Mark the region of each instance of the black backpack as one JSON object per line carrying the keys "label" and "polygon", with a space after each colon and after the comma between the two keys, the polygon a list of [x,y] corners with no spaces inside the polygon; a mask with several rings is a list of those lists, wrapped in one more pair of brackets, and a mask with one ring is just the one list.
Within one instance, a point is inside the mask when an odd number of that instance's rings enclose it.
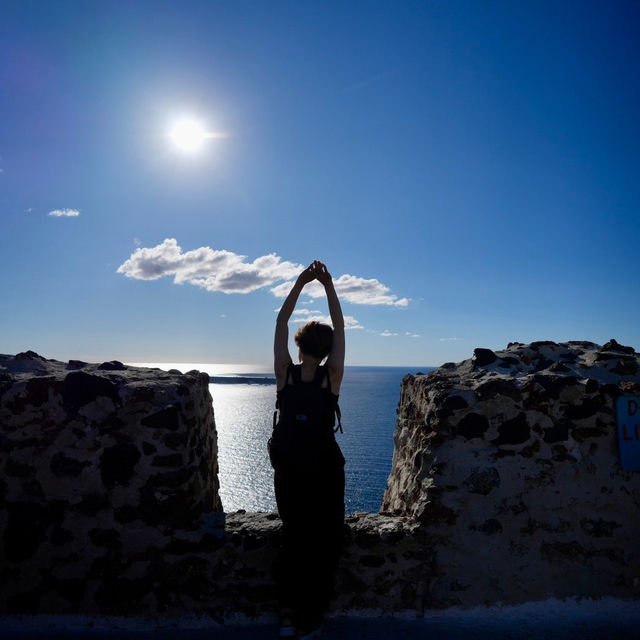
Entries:
{"label": "black backpack", "polygon": [[[314,473],[334,464],[344,464],[344,459],[335,438],[335,432],[342,430],[340,409],[335,398],[329,392],[331,388],[327,366],[318,366],[313,381],[303,382],[301,378],[301,367],[290,364],[287,370],[287,384],[291,377],[292,385],[288,384],[279,392],[273,419],[273,433],[267,445],[272,466],[277,473],[284,475],[291,473]],[[327,387],[322,389],[322,382],[327,378]],[[337,416],[338,425],[334,428]]]}

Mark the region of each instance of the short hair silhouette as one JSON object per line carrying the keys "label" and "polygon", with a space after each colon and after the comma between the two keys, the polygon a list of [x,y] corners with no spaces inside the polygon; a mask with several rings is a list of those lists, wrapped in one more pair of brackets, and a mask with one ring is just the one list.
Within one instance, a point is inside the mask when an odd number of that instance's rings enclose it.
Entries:
{"label": "short hair silhouette", "polygon": [[295,336],[295,342],[302,353],[321,359],[327,356],[331,350],[333,338],[333,330],[329,325],[321,323],[317,321],[311,321],[299,328]]}

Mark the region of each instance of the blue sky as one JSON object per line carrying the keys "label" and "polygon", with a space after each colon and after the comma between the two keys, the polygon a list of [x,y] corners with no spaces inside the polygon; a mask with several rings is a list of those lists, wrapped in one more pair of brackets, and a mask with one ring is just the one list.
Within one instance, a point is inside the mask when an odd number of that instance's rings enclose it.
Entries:
{"label": "blue sky", "polygon": [[[3,274],[0,310],[0,352],[13,353],[30,348],[48,357],[100,360],[270,363],[275,312],[297,266],[323,259],[336,280],[349,326],[347,364],[437,365],[470,357],[474,347],[504,348],[509,341],[589,339],[601,343],[612,337],[640,348],[638,261],[640,242],[640,43],[638,2],[180,2],[19,2],[4,2],[0,11],[0,266]],[[197,154],[181,151],[169,136],[176,122],[187,116],[215,134]],[[325,299],[304,296],[297,320],[327,313]]]}

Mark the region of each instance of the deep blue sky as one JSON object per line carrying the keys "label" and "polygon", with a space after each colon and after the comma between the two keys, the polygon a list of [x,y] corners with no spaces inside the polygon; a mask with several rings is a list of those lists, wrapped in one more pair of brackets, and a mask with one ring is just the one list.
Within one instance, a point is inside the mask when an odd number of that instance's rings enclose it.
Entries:
{"label": "deep blue sky", "polygon": [[[334,277],[353,275],[357,291],[342,307],[359,327],[348,331],[348,364],[434,365],[471,356],[474,346],[502,348],[510,341],[587,339],[602,343],[611,337],[640,348],[640,288],[638,284],[640,236],[640,2],[30,2],[3,2],[0,12],[0,262],[3,278],[0,318],[0,352],[14,353],[31,347],[47,357],[204,362],[270,362],[274,315],[282,300],[269,291],[290,276],[266,278],[264,269],[244,264],[274,252],[284,262],[305,265],[317,258],[325,261]],[[176,239],[183,270],[192,252],[204,246],[248,257],[228,281],[262,278],[260,287],[245,294],[204,289],[193,278],[222,277],[213,266],[174,284],[174,273],[162,263],[165,239]],[[167,137],[175,121],[186,114],[227,137],[208,140],[201,154],[181,154]],[[136,279],[116,270],[130,258],[144,278],[157,273],[156,280]],[[371,294],[358,286],[388,287],[386,304],[372,304]],[[326,313],[326,301],[318,298],[299,308]],[[48,215],[62,208],[80,212],[76,217]],[[133,252],[156,247],[150,258]]]}

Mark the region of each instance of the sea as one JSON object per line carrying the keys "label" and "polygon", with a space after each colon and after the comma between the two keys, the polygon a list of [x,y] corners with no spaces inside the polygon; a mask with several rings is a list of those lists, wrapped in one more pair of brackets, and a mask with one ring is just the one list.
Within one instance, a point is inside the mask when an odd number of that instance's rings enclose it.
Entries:
{"label": "sea", "polygon": [[[129,363],[138,366],[158,367],[167,370],[173,368],[184,372],[195,369],[208,373],[218,437],[220,495],[224,511],[228,513],[239,510],[254,511],[276,511],[272,471],[267,452],[267,442],[272,432],[276,395],[274,372],[258,365],[171,363]],[[434,367],[346,366],[340,390],[339,404],[342,412],[343,433],[335,434],[345,458],[345,505],[347,513],[379,511],[391,466],[394,446],[393,439],[402,380],[405,375],[431,371]]]}

